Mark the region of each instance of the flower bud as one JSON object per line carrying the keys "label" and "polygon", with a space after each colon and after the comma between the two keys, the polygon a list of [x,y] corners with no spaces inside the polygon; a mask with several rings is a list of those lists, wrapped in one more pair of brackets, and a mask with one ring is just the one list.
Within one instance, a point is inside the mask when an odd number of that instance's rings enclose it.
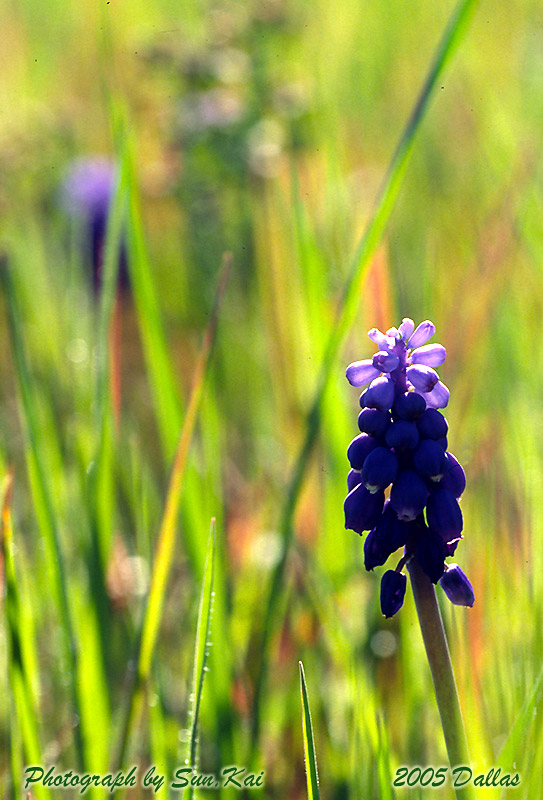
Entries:
{"label": "flower bud", "polygon": [[361,470],[367,456],[378,444],[377,440],[373,437],[366,434],[360,434],[350,442],[347,452],[347,456],[352,468],[356,470]]}
{"label": "flower bud", "polygon": [[390,501],[391,505],[396,512],[399,520],[408,522],[416,519],[423,511],[428,495],[428,491],[422,478],[415,472],[411,470],[405,470],[400,472],[391,489],[390,496]]}
{"label": "flower bud", "polygon": [[431,391],[437,383],[439,379],[437,374],[432,368],[421,365],[414,365],[408,367],[406,371],[407,378],[414,388],[416,390],[423,393],[427,393]]}
{"label": "flower bud", "polygon": [[423,477],[427,477],[436,482],[441,480],[448,465],[446,459],[444,451],[438,443],[430,439],[423,439],[419,444],[413,454],[413,465],[417,473]]}
{"label": "flower bud", "polygon": [[390,415],[377,409],[369,408],[364,408],[360,413],[358,417],[358,424],[360,430],[376,438],[383,437],[390,424]]}
{"label": "flower bud", "polygon": [[422,395],[414,391],[410,391],[399,395],[396,399],[394,405],[394,409],[395,415],[409,421],[417,419],[424,411],[426,407],[426,403]]}
{"label": "flower bud", "polygon": [[440,488],[438,491],[430,495],[427,506],[427,518],[429,527],[439,534],[445,544],[449,543],[459,538],[463,527],[463,522],[462,513],[455,497],[449,490]]}
{"label": "flower bud", "polygon": [[416,329],[409,339],[408,343],[410,348],[417,348],[425,344],[435,334],[435,326],[431,321],[427,320],[418,325]]}
{"label": "flower bud", "polygon": [[371,408],[376,408],[384,412],[388,411],[391,407],[394,399],[394,383],[386,377],[381,377],[374,379],[364,394],[364,406]]}
{"label": "flower bud", "polygon": [[384,491],[378,491],[372,495],[360,482],[347,496],[344,503],[345,521],[345,528],[350,529],[360,534],[366,530],[371,530],[377,523],[383,509],[384,501]]}
{"label": "flower bud", "polygon": [[374,367],[370,359],[354,362],[349,365],[346,370],[346,377],[350,384],[356,387],[362,386],[371,381],[379,375],[382,370],[379,370]]}
{"label": "flower bud", "polygon": [[348,492],[352,491],[352,489],[356,486],[361,483],[361,472],[358,470],[351,469],[347,476],[347,482]]}
{"label": "flower bud", "polygon": [[444,416],[437,410],[433,408],[427,408],[422,414],[416,422],[421,438],[438,440],[447,435],[448,429],[448,423]]}
{"label": "flower bud", "polygon": [[441,344],[429,344],[418,348],[411,353],[411,364],[420,364],[431,367],[437,367],[442,365],[446,358],[446,350]]}
{"label": "flower bud", "polygon": [[380,602],[383,615],[387,618],[392,617],[402,607],[406,589],[406,577],[403,573],[389,570],[383,574],[381,582]]}
{"label": "flower bud", "polygon": [[466,485],[466,479],[464,471],[462,467],[452,453],[446,453],[446,463],[447,465],[445,473],[441,482],[441,488],[447,489],[458,499],[462,494]]}
{"label": "flower bud", "polygon": [[419,434],[416,426],[413,422],[409,422],[405,420],[398,420],[390,425],[386,433],[385,439],[388,446],[401,449],[413,450],[419,442]]}
{"label": "flower bud", "polygon": [[472,607],[475,599],[473,588],[469,580],[461,568],[456,564],[449,564],[447,569],[439,581],[440,585],[449,599],[453,604]]}
{"label": "flower bud", "polygon": [[372,494],[386,487],[395,480],[398,469],[398,461],[397,456],[388,449],[384,447],[377,447],[369,454],[365,460],[362,472],[362,482],[365,486]]}

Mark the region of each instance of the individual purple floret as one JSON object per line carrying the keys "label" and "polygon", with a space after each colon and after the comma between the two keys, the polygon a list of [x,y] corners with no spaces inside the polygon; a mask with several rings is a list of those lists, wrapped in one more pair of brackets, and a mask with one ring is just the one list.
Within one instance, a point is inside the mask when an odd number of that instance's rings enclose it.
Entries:
{"label": "individual purple floret", "polygon": [[[397,569],[385,572],[381,588],[381,604],[384,616],[392,616],[402,606],[406,580],[400,570],[409,559],[415,558],[432,583],[440,582],[451,601],[470,606],[473,601],[473,589],[457,565],[446,566],[445,558],[452,556],[462,536],[463,520],[458,500],[465,488],[465,473],[455,457],[447,451],[448,424],[440,410],[448,405],[449,390],[440,380],[435,368],[443,364],[447,353],[442,345],[428,342],[435,332],[435,326],[428,320],[416,327],[411,319],[404,319],[400,325],[383,333],[376,329],[369,330],[368,336],[378,349],[374,357],[348,365],[346,376],[353,386],[369,385],[360,396],[359,428],[363,432],[349,444],[348,456],[352,468],[348,480],[349,493],[345,502],[345,526],[359,533],[369,531],[364,544],[365,569],[371,570],[384,564],[392,553],[403,546],[404,554]],[[390,495],[386,502],[384,491],[391,483]],[[471,602],[460,602],[452,597],[471,598]]]}
{"label": "individual purple floret", "polygon": [[380,600],[382,613],[387,619],[396,614],[403,604],[406,588],[406,576],[402,573],[397,571],[389,570],[383,574],[381,582]]}
{"label": "individual purple floret", "polygon": [[[88,250],[88,254],[92,271],[94,288],[99,289],[104,255],[104,248],[108,216],[113,193],[115,178],[115,165],[110,160],[100,157],[83,157],[73,161],[61,187],[61,200],[64,208],[69,215],[80,220],[84,226],[85,246]],[[121,249],[119,265],[119,284],[125,289],[128,285],[128,275],[125,250],[124,245]]]}
{"label": "individual purple floret", "polygon": [[475,598],[472,586],[469,580],[461,568],[456,564],[448,564],[446,570],[439,581],[440,585],[449,599],[453,604],[472,607],[474,603]]}

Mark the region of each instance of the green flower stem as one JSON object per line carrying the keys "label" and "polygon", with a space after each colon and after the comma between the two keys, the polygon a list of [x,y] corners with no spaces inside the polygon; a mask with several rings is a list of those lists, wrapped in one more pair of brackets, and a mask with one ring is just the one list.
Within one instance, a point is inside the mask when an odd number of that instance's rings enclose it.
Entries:
{"label": "green flower stem", "polygon": [[[408,565],[419,621],[432,677],[449,759],[452,768],[470,764],[468,746],[460,707],[458,694],[447,641],[434,587],[414,557],[410,558]],[[454,789],[458,800],[473,800],[476,796],[475,790],[470,783]]]}

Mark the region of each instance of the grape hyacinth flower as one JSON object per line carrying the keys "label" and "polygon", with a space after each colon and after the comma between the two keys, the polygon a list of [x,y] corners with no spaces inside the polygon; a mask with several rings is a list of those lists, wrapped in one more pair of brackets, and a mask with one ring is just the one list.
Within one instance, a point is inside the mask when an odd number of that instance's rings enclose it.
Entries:
{"label": "grape hyacinth flower", "polygon": [[[346,375],[351,385],[358,387],[369,385],[360,395],[359,434],[349,445],[348,456],[351,468],[348,480],[349,492],[345,501],[345,526],[360,534],[369,530],[364,547],[366,570],[383,565],[391,554],[402,546],[405,551],[396,569],[385,572],[381,586],[381,609],[385,617],[393,616],[403,604],[406,580],[400,569],[413,558],[432,583],[441,585],[448,598],[455,604],[470,606],[474,603],[473,588],[458,565],[447,565],[444,560],[453,554],[462,537],[463,519],[458,501],[465,487],[464,471],[454,456],[448,452],[448,423],[440,410],[448,406],[449,390],[440,380],[435,369],[445,362],[446,350],[441,344],[428,344],[435,332],[434,324],[426,319],[416,329],[412,320],[405,318],[399,326],[384,333],[374,328],[367,334],[379,350],[372,358],[352,363],[347,367]],[[389,499],[384,498],[389,486]]]}

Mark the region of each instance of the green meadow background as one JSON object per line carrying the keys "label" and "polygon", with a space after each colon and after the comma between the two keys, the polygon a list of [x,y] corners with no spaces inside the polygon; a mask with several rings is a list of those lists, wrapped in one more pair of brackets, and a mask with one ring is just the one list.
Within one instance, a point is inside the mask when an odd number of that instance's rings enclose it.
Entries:
{"label": "green meadow background", "polygon": [[[365,573],[361,538],[343,528],[347,444],[357,434],[358,392],[344,380],[345,364],[374,353],[366,330],[394,326],[405,316],[433,320],[449,355],[439,374],[451,390],[449,446],[467,470],[468,487],[462,500],[466,535],[455,556],[474,584],[474,608],[452,607],[438,588],[476,775],[499,765],[522,781],[504,797],[539,797],[543,756],[541,685],[543,652],[543,204],[542,199],[543,13],[536,0],[453,2],[280,0],[5,1],[1,13],[0,56],[0,469],[2,480],[2,590],[0,618],[0,794],[21,799],[26,764],[105,775],[136,764],[142,777],[152,763],[168,779],[187,759],[208,774],[234,763],[265,777],[261,788],[195,791],[195,797],[315,798],[306,787],[299,661],[304,663],[322,800],[452,797],[452,789],[392,788],[400,765],[447,765],[446,752],[410,588],[402,612],[386,622],[379,611],[379,573]],[[114,159],[119,169],[100,292],[92,289],[81,226],[62,207],[58,189],[74,158],[92,154]],[[126,247],[132,290],[115,291],[119,242]],[[32,798],[76,797],[76,791],[33,786]],[[133,788],[125,797],[181,797],[165,784],[158,792]],[[500,790],[483,789],[480,797],[499,798]]]}

